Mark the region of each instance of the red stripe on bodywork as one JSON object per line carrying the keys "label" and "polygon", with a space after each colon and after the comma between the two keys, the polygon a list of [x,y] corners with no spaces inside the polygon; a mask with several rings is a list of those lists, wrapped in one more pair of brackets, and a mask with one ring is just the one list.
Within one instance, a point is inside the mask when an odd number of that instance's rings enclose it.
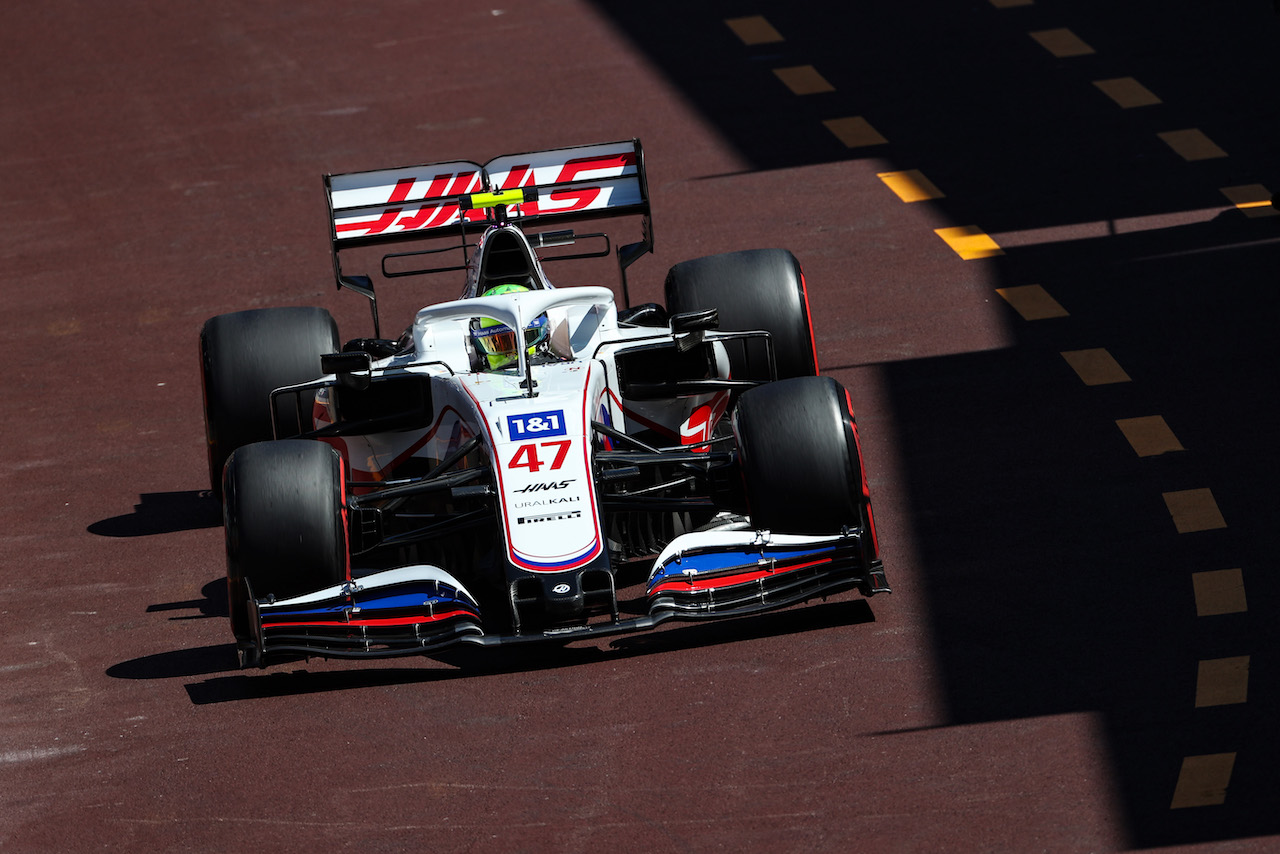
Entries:
{"label": "red stripe on bodywork", "polygon": [[273,628],[306,627],[310,626],[357,627],[394,626],[419,624],[436,622],[459,616],[476,617],[473,612],[466,610],[455,610],[443,614],[396,618],[378,618],[362,620],[338,621],[315,621],[263,623],[263,629]]}
{"label": "red stripe on bodywork", "polygon": [[621,400],[611,389],[607,389],[608,395],[628,419],[634,420],[645,427],[674,440],[678,440],[680,436],[669,428],[648,419],[638,414],[624,406]]}
{"label": "red stripe on bodywork", "polygon": [[461,441],[465,441],[471,438],[471,433],[466,424],[463,414],[451,406],[445,406],[440,412],[440,416],[426,434],[385,466],[380,466],[379,471],[383,473],[391,473],[434,438],[442,426],[445,415],[451,412],[458,418],[458,422],[461,426]]}
{"label": "red stripe on bodywork", "polygon": [[649,596],[668,590],[678,591],[703,590],[734,586],[754,581],[767,576],[779,576],[800,569],[832,562],[831,557],[781,568],[765,569],[727,576],[719,576],[700,579],[696,576],[689,579],[681,579],[664,582],[650,592]]}

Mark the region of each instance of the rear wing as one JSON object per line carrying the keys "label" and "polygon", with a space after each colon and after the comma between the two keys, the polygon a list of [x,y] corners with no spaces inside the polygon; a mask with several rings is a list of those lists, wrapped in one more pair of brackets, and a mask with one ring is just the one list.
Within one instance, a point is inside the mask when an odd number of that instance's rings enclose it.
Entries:
{"label": "rear wing", "polygon": [[501,156],[483,165],[461,161],[325,176],[324,181],[329,206],[331,238],[335,252],[345,246],[376,244],[425,237],[486,220],[486,209],[469,206],[469,195],[523,189],[526,200],[507,211],[507,218],[524,226],[546,221],[632,214],[649,215],[649,201],[642,149],[638,140],[633,140]]}
{"label": "rear wing", "polygon": [[642,240],[616,247],[625,295],[627,266],[653,248],[648,188],[642,147],[638,139],[613,142],[501,156],[482,165],[465,160],[362,172],[324,175],[333,262],[338,288],[346,287],[364,295],[372,302],[376,335],[378,323],[372,280],[367,276],[343,275],[339,258],[341,249],[460,235],[465,256],[467,227],[503,220],[524,227],[550,222],[630,215],[642,216]]}

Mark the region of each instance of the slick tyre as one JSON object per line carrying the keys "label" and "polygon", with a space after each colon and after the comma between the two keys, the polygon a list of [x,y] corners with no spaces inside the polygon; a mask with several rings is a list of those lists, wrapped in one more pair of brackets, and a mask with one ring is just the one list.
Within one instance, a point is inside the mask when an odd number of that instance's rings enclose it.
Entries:
{"label": "slick tyre", "polygon": [[224,469],[224,512],[229,606],[233,632],[240,642],[252,637],[247,608],[250,587],[255,598],[286,598],[340,583],[350,578],[345,515],[345,479],[342,458],[329,444],[308,440],[282,440],[246,445],[233,452]]}
{"label": "slick tyre", "polygon": [[[221,493],[222,469],[233,450],[249,443],[273,439],[275,422],[279,423],[282,436],[295,435],[311,427],[309,421],[301,426],[293,398],[281,402],[280,412],[272,412],[269,392],[280,387],[308,381],[321,376],[320,356],[340,350],[336,323],[327,310],[315,307],[281,307],[238,312],[216,316],[205,323],[200,336],[201,362],[210,485],[216,497]],[[305,394],[299,403],[305,419],[309,419],[314,398]]]}
{"label": "slick tyre", "polygon": [[[720,331],[764,330],[769,332],[774,348],[778,379],[817,375],[817,363],[804,280],[799,263],[790,251],[779,249],[756,249],[705,257],[678,263],[669,270],[664,286],[666,303],[671,314],[716,308],[718,312]],[[729,348],[733,377],[768,379],[763,347],[750,341],[745,359],[738,345]]]}
{"label": "slick tyre", "polygon": [[871,528],[870,505],[853,416],[846,391],[830,377],[797,377],[753,388],[743,394],[733,415],[733,428],[737,442],[750,518],[754,527],[780,533],[807,534],[836,534],[845,526]]}

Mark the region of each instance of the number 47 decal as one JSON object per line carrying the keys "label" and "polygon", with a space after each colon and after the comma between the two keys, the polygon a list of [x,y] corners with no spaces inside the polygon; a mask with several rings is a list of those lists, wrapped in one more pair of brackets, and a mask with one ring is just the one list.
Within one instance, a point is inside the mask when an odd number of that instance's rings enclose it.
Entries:
{"label": "number 47 decal", "polygon": [[538,454],[537,447],[556,448],[556,452],[553,460],[550,464],[550,470],[556,470],[561,469],[573,440],[555,440],[538,443],[530,443],[519,446],[507,465],[508,469],[525,468],[536,474],[544,465]]}

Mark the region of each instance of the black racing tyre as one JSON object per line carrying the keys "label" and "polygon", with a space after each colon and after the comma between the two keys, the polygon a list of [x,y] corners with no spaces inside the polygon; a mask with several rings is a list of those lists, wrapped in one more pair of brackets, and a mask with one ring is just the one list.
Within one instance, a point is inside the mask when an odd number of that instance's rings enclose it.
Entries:
{"label": "black racing tyre", "polygon": [[870,503],[855,426],[847,393],[840,384],[830,377],[799,377],[751,388],[742,395],[732,418],[750,517],[755,527],[781,533],[806,534],[839,534],[843,526],[871,528]]}
{"label": "black racing tyre", "polygon": [[328,444],[310,440],[281,440],[247,445],[234,451],[224,469],[224,512],[229,605],[233,632],[241,642],[251,637],[247,610],[248,592],[244,582],[249,581],[254,598],[286,598],[337,584],[350,578],[344,503],[345,478],[342,457]]}
{"label": "black racing tyre", "polygon": [[[295,408],[290,405],[287,412],[271,412],[269,393],[276,388],[312,380],[322,375],[320,356],[340,350],[337,326],[327,310],[315,307],[277,307],[219,315],[205,322],[200,338],[202,376],[210,483],[215,496],[220,495],[223,465],[234,449],[250,443],[273,439],[273,420],[278,419],[290,435],[300,432]],[[309,417],[314,396],[303,396],[302,411]]]}
{"label": "black racing tyre", "polygon": [[[799,263],[791,252],[781,249],[757,249],[710,256],[678,263],[669,270],[665,283],[665,297],[668,311],[673,314],[714,308],[718,310],[720,331],[766,330],[770,333],[774,347],[778,379],[817,375],[818,369],[803,275]],[[748,348],[752,358],[751,371],[736,346],[729,349],[734,377],[767,378],[765,368],[756,366],[763,353],[763,347]]]}

